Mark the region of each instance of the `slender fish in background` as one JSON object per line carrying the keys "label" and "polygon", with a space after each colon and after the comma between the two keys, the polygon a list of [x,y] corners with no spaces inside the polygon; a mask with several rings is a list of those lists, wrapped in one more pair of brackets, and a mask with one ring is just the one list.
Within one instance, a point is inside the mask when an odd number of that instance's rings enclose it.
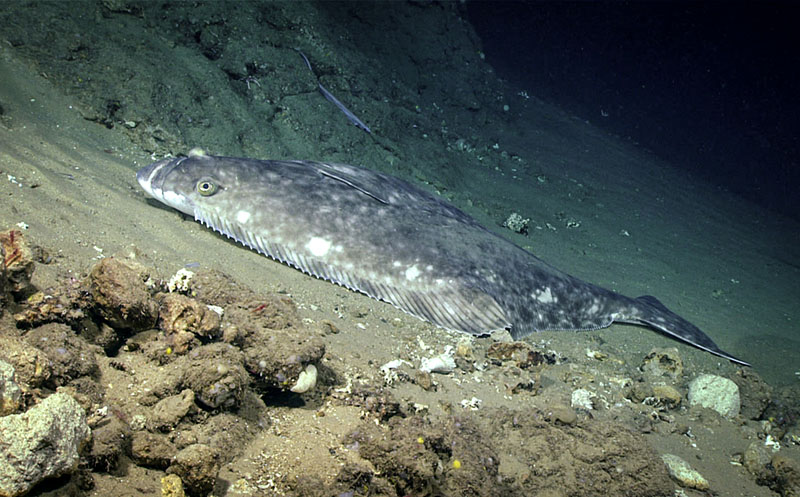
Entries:
{"label": "slender fish in background", "polygon": [[335,105],[345,114],[349,121],[357,127],[371,134],[371,129],[356,116],[321,84],[309,61],[305,54],[301,50],[294,49],[300,54],[308,68],[318,81],[318,88],[324,97]]}
{"label": "slender fish in background", "polygon": [[393,176],[349,165],[298,160],[282,161],[210,156],[191,152],[189,157],[164,159],[138,170],[137,181],[151,196],[250,248],[304,272],[389,303],[409,313],[444,328],[480,335],[507,328],[515,339],[543,330],[590,330],[608,327],[613,321],[641,325],[741,365],[750,365],[721,350],[704,332],[650,296],[631,298],[570,276],[487,229],[465,213],[441,199]]}

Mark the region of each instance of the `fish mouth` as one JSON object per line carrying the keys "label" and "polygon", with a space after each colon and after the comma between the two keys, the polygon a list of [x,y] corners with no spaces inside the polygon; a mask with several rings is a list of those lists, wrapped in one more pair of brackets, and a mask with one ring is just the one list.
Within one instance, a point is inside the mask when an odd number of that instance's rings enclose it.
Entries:
{"label": "fish mouth", "polygon": [[164,182],[166,178],[185,158],[167,158],[153,163],[140,169],[136,174],[137,181],[144,190],[152,197],[160,201],[165,202],[163,187]]}

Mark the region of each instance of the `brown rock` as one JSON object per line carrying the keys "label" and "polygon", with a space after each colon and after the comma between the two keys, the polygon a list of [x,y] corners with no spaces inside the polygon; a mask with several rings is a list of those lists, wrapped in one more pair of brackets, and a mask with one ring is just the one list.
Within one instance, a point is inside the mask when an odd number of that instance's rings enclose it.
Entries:
{"label": "brown rock", "polygon": [[148,420],[148,429],[155,431],[167,431],[174,427],[185,417],[191,413],[196,412],[198,408],[194,402],[195,394],[192,390],[187,388],[177,395],[170,396],[159,401],[153,408]]}
{"label": "brown rock", "polygon": [[147,271],[137,263],[115,258],[107,258],[100,261],[92,270],[86,282],[96,310],[100,316],[114,328],[138,331],[150,328],[154,326],[158,314],[157,305],[152,299],[145,283],[148,278]]}
{"label": "brown rock", "polygon": [[229,344],[221,343],[216,343],[196,348],[191,357],[190,362],[183,372],[182,379],[182,385],[194,391],[196,400],[206,406],[213,408],[234,408],[240,404],[245,387],[250,382],[250,377],[244,368],[242,352]]}
{"label": "brown rock", "polygon": [[144,431],[133,432],[132,439],[132,445],[131,449],[132,457],[139,465],[159,469],[166,469],[177,452],[177,450],[165,436]]}
{"label": "brown rock", "polygon": [[178,452],[167,471],[168,474],[174,474],[180,477],[189,496],[205,496],[213,490],[220,468],[219,453],[213,448],[203,444],[193,444]]}
{"label": "brown rock", "polygon": [[75,334],[71,328],[63,324],[57,323],[51,323],[31,330],[25,335],[25,341],[30,345],[43,351],[52,367],[52,373],[49,378],[47,384],[52,387],[65,385],[74,379],[84,376],[96,377],[99,373],[99,369],[95,357],[98,348],[90,345]]}
{"label": "brown rock", "polygon": [[87,458],[90,465],[94,470],[107,472],[117,468],[121,455],[130,452],[131,431],[127,424],[117,417],[112,415],[104,419],[102,423],[92,429],[92,444]]}
{"label": "brown rock", "polygon": [[800,497],[800,462],[784,455],[778,454],[773,457],[771,462],[775,472],[776,481],[772,488],[780,493],[782,497]]}
{"label": "brown rock", "polygon": [[652,387],[653,395],[659,404],[669,407],[677,407],[682,402],[682,395],[677,389],[669,385],[656,385]]}

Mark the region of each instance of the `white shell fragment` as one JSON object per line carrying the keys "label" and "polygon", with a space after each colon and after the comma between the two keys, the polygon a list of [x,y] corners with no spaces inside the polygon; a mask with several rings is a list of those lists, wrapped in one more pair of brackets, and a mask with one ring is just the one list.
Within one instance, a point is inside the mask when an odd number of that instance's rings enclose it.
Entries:
{"label": "white shell fragment", "polygon": [[293,392],[301,394],[307,392],[315,387],[317,379],[317,369],[313,364],[309,364],[303,372],[301,372],[294,386],[289,390]]}
{"label": "white shell fragment", "polygon": [[451,372],[455,369],[456,365],[453,355],[453,351],[452,347],[448,346],[444,353],[438,355],[430,358],[424,358],[421,360],[420,371],[430,373],[441,373],[446,374]]}
{"label": "white shell fragment", "polygon": [[400,368],[403,364],[410,365],[407,361],[400,359],[396,359],[386,363],[380,367],[380,371],[384,372],[384,373],[388,371],[393,370]]}

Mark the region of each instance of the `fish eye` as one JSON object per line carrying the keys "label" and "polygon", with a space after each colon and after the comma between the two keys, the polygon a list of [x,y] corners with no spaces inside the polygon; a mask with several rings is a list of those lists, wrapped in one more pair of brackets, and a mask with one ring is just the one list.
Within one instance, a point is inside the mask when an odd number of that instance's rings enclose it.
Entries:
{"label": "fish eye", "polygon": [[212,179],[208,178],[203,178],[198,181],[196,185],[196,189],[199,194],[205,196],[210,196],[216,193],[218,189],[217,185]]}

